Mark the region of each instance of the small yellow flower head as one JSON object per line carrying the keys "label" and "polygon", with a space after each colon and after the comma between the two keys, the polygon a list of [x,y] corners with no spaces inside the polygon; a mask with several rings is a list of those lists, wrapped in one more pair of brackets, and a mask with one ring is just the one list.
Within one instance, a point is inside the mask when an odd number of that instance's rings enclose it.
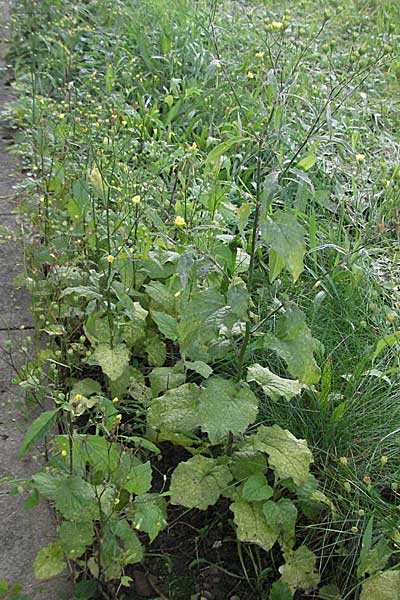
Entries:
{"label": "small yellow flower head", "polygon": [[339,461],[342,465],[347,466],[348,462],[347,458],[343,456],[339,458]]}
{"label": "small yellow flower head", "polygon": [[82,396],[82,395],[78,393],[78,394],[75,395],[75,401],[79,402],[80,400],[81,402]]}
{"label": "small yellow flower head", "polygon": [[174,297],[179,297],[181,293],[180,289],[179,291],[178,291],[174,293]]}
{"label": "small yellow flower head", "polygon": [[382,455],[380,460],[381,460],[382,467],[383,466],[385,466],[387,464],[388,460],[388,456],[386,455]]}
{"label": "small yellow flower head", "polygon": [[355,526],[354,525],[351,529],[351,532],[355,534],[359,533],[358,532],[358,528]]}
{"label": "small yellow flower head", "polygon": [[358,511],[358,515],[361,517],[365,516],[365,511],[363,509],[359,509]]}
{"label": "small yellow flower head", "polygon": [[184,218],[178,215],[174,219],[174,224],[179,227],[185,225],[185,222]]}
{"label": "small yellow flower head", "polygon": [[248,71],[247,75],[247,79],[252,80],[250,79],[254,79],[255,76],[253,72],[249,71]]}
{"label": "small yellow flower head", "polygon": [[66,450],[62,450],[61,452],[61,456],[63,456],[63,457],[67,456],[67,452]]}
{"label": "small yellow flower head", "polygon": [[191,150],[194,151],[197,149],[197,143],[195,142],[193,142],[190,147]]}
{"label": "small yellow flower head", "polygon": [[283,23],[278,21],[272,21],[271,24],[272,29],[277,31],[283,28]]}
{"label": "small yellow flower head", "polygon": [[318,279],[313,286],[315,289],[319,287],[320,287],[321,283],[320,279],[319,281]]}
{"label": "small yellow flower head", "polygon": [[257,51],[259,52],[256,52],[255,57],[259,59],[263,59],[265,55],[265,52],[261,51]]}
{"label": "small yellow flower head", "polygon": [[364,162],[366,157],[365,156],[364,154],[357,154],[356,153],[355,158],[358,163],[362,163]]}
{"label": "small yellow flower head", "polygon": [[114,404],[119,402],[119,398],[118,397],[114,397],[112,400],[112,401]]}
{"label": "small yellow flower head", "polygon": [[136,205],[140,204],[141,200],[141,199],[140,195],[135,195],[132,199],[132,203]]}
{"label": "small yellow flower head", "polygon": [[115,416],[115,420],[117,421],[121,421],[122,419],[122,414],[118,414]]}
{"label": "small yellow flower head", "polygon": [[156,136],[158,132],[158,129],[157,128],[153,128],[153,135]]}
{"label": "small yellow flower head", "polygon": [[112,255],[108,255],[107,258],[107,262],[111,264],[112,263],[113,263],[115,257]]}

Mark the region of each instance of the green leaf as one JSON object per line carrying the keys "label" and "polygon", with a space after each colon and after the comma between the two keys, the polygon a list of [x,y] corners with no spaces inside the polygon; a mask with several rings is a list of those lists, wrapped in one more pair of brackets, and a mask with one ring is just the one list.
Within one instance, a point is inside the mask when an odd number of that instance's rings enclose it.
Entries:
{"label": "green leaf", "polygon": [[167,516],[165,499],[156,494],[144,494],[143,496],[137,497],[131,507],[134,512],[133,513],[132,521],[135,528],[146,532],[149,536],[152,543],[158,534],[167,524]]}
{"label": "green leaf", "polygon": [[234,315],[238,318],[243,320],[247,320],[248,308],[249,307],[250,295],[243,283],[229,286],[227,293],[227,301]]}
{"label": "green leaf", "polygon": [[239,231],[242,237],[244,237],[249,218],[251,211],[254,206],[252,203],[243,203],[239,208],[237,212],[237,222]]}
{"label": "green leaf", "polygon": [[82,580],[75,584],[74,591],[74,597],[77,600],[89,600],[95,595],[97,588],[97,582],[92,580]]}
{"label": "green leaf", "polygon": [[264,513],[262,504],[258,502],[237,501],[231,504],[230,508],[234,514],[234,521],[237,527],[237,535],[238,539],[244,542],[248,542],[257,544],[267,551],[269,551],[278,539],[279,530],[274,521],[267,520]]}
{"label": "green leaf", "polygon": [[323,586],[318,590],[320,599],[323,600],[341,600],[341,596],[340,591],[336,585],[332,584],[328,584]]}
{"label": "green leaf", "polygon": [[206,379],[212,374],[213,370],[209,365],[202,361],[196,361],[192,362],[188,361],[185,361],[185,366],[186,368],[195,372],[202,376],[205,380]]}
{"label": "green leaf", "polygon": [[59,542],[54,542],[41,549],[36,556],[34,563],[34,574],[37,579],[46,579],[57,576],[65,569],[66,565],[61,546]]}
{"label": "green leaf", "polygon": [[63,515],[65,519],[73,521],[80,521],[93,520],[99,517],[98,505],[95,492],[93,486],[78,476],[67,476],[58,479],[58,483],[53,497],[57,510]]}
{"label": "green leaf", "polygon": [[297,162],[296,167],[305,171],[307,171],[312,168],[315,164],[317,160],[317,159],[316,155],[312,152],[306,154]]}
{"label": "green leaf", "polygon": [[175,469],[172,476],[170,488],[171,502],[191,508],[198,508],[204,510],[209,506],[215,504],[222,492],[225,490],[232,479],[231,473],[227,467],[219,464],[213,459],[204,457],[200,455],[197,455],[185,462],[181,462]]}
{"label": "green leaf", "polygon": [[320,369],[316,363],[313,355],[314,343],[309,329],[307,326],[304,313],[297,306],[286,307],[286,312],[277,319],[275,335],[267,335],[265,339],[265,344],[267,348],[274,351],[286,361],[289,371],[292,376],[296,377],[303,383],[311,385],[317,383],[320,377]]}
{"label": "green leaf", "polygon": [[213,377],[207,384],[200,397],[199,414],[200,422],[202,431],[207,433],[212,444],[219,443],[225,440],[230,432],[234,434],[243,433],[249,425],[255,421],[258,411],[258,400],[248,386],[242,383],[236,384],[232,381],[224,379],[220,377]]}
{"label": "green leaf", "polygon": [[150,383],[153,397],[158,396],[160,392],[162,392],[176,388],[185,383],[185,375],[182,371],[182,366],[177,364],[174,368],[166,367],[158,367],[152,370],[149,376]]}
{"label": "green leaf", "polygon": [[378,356],[384,349],[393,345],[400,342],[400,330],[390,334],[383,337],[377,342],[375,350],[371,358],[372,364],[373,364]]}
{"label": "green leaf", "polygon": [[0,579],[0,595],[3,595],[7,593],[9,587],[7,581]]}
{"label": "green leaf", "polygon": [[281,396],[289,401],[295,396],[300,394],[304,386],[297,380],[291,380],[282,378],[270,371],[267,367],[263,367],[256,363],[248,368],[247,381],[249,382],[254,381],[261,386],[266,396],[269,396],[273,401],[277,401]]}
{"label": "green leaf", "polygon": [[360,600],[400,600],[400,570],[386,570],[370,577],[363,582],[361,590]]}
{"label": "green leaf", "polygon": [[273,582],[270,592],[269,596],[269,600],[292,600],[293,596],[290,590],[288,584],[280,580]]}
{"label": "green leaf", "polygon": [[63,551],[68,558],[75,559],[79,558],[84,553],[86,549],[92,542],[94,537],[93,526],[91,522],[62,521],[58,533],[61,546]]}
{"label": "green leaf", "polygon": [[151,314],[152,319],[155,321],[161,333],[168,339],[175,341],[178,337],[177,324],[177,319],[167,314],[162,312],[152,311]]}
{"label": "green leaf", "polygon": [[362,550],[360,554],[359,565],[357,571],[357,576],[360,577],[365,574],[374,575],[375,573],[384,569],[392,554],[393,554],[392,550],[388,544],[384,539],[380,539],[372,548],[369,548],[367,552],[363,552],[365,547],[362,543]]}
{"label": "green leaf", "polygon": [[148,462],[141,464],[136,465],[132,467],[125,482],[124,482],[123,486],[129,493],[137,495],[141,495],[145,493],[150,489],[152,481],[152,470],[150,462]]}
{"label": "green leaf", "polygon": [[267,500],[272,497],[274,492],[272,488],[268,484],[264,474],[255,474],[250,476],[244,484],[242,490],[242,495],[243,499],[250,502],[254,501],[258,501]]}
{"label": "green leaf", "polygon": [[164,365],[166,358],[166,347],[164,342],[157,336],[147,338],[144,345],[148,360],[149,365],[157,367],[160,367]]}
{"label": "green leaf", "polygon": [[218,171],[219,169],[221,158],[233,145],[240,143],[247,140],[248,138],[240,136],[236,136],[222,142],[212,149],[209,153],[206,159],[205,166],[205,173],[206,175],[213,171]]}
{"label": "green leaf", "polygon": [[283,429],[276,424],[271,427],[260,426],[252,439],[253,446],[257,450],[264,452],[269,455],[269,464],[274,470],[277,476],[281,479],[292,478],[296,485],[300,485],[305,482],[308,476],[310,464],[313,461],[311,452],[308,448],[305,440],[298,439],[287,430]]}
{"label": "green leaf", "polygon": [[284,556],[286,563],[278,569],[281,574],[281,581],[286,582],[293,594],[297,590],[311,591],[317,586],[320,580],[320,576],[316,570],[316,557],[314,553],[303,545],[293,551],[285,552]]}
{"label": "green leaf", "polygon": [[87,361],[90,364],[99,365],[104,373],[113,381],[118,379],[123,373],[125,368],[128,366],[130,358],[130,354],[128,349],[125,344],[117,344],[112,347],[108,344],[102,343],[97,346],[94,352]]}
{"label": "green leaf", "polygon": [[55,409],[44,412],[31,423],[24,437],[19,450],[18,458],[21,459],[27,450],[32,444],[36,443],[45,437],[53,425],[55,421],[59,409]]}
{"label": "green leaf", "polygon": [[167,391],[166,394],[153,400],[147,412],[147,423],[149,428],[156,430],[167,430],[172,432],[189,433],[193,431],[199,427],[198,405],[200,394],[200,388],[195,384],[185,384],[177,388]]}
{"label": "green leaf", "polygon": [[99,382],[93,379],[89,378],[85,378],[75,382],[70,392],[71,396],[75,396],[76,394],[80,394],[88,398],[93,395],[102,393],[101,386]]}
{"label": "green leaf", "polygon": [[304,238],[304,230],[291,213],[278,212],[272,218],[267,216],[261,228],[261,236],[263,240],[270,248],[269,252],[270,260],[270,281],[274,281],[278,276],[283,268],[287,268],[292,275],[294,281],[296,281],[304,268],[303,259],[306,249]]}

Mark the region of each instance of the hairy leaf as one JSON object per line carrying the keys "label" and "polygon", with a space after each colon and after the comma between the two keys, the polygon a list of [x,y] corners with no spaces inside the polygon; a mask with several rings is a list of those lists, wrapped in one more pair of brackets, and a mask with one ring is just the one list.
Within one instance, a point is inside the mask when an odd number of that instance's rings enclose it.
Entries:
{"label": "hairy leaf", "polygon": [[34,563],[34,574],[37,579],[46,579],[57,576],[65,569],[66,565],[62,549],[59,542],[54,542],[41,549],[36,556]]}
{"label": "hairy leaf", "polygon": [[232,381],[224,379],[220,377],[215,377],[210,379],[200,398],[199,415],[202,431],[208,433],[210,440],[213,444],[222,442],[227,436],[231,432],[235,434],[243,433],[250,424],[254,422],[257,416],[258,408],[258,401],[256,397],[246,384],[236,384]]}
{"label": "hairy leaf", "polygon": [[361,591],[360,600],[400,600],[400,570],[387,570],[376,574],[368,578],[363,582]]}
{"label": "hairy leaf", "polygon": [[104,373],[112,380],[118,379],[123,373],[125,368],[128,366],[130,358],[130,354],[128,349],[125,344],[118,344],[112,347],[110,344],[101,343],[97,347],[94,352],[87,361],[90,364],[99,365]]}
{"label": "hairy leaf", "polygon": [[253,444],[255,449],[269,454],[269,464],[274,469],[277,476],[281,479],[292,478],[295,484],[300,485],[305,482],[308,476],[310,464],[312,461],[312,455],[305,440],[298,439],[287,430],[283,429],[277,425],[270,427],[260,426],[253,438]]}
{"label": "hairy leaf", "polygon": [[204,510],[210,505],[215,504],[221,494],[225,490],[232,479],[231,473],[227,467],[219,464],[213,459],[204,457],[200,455],[197,455],[185,462],[181,462],[175,469],[173,473],[170,487],[171,501],[174,504],[179,504],[191,508],[198,508]]}
{"label": "hairy leaf", "polygon": [[289,551],[284,554],[285,558],[285,564],[278,569],[281,574],[281,580],[287,584],[293,593],[297,590],[309,591],[314,589],[318,584],[320,580],[320,576],[316,570],[316,557],[314,553],[303,545],[293,551]]}
{"label": "hairy leaf", "polygon": [[290,374],[306,384],[314,384],[318,382],[320,377],[320,370],[315,361],[313,354],[314,345],[310,330],[307,326],[304,313],[298,308],[293,306],[286,308],[285,314],[281,315],[277,322],[275,335],[266,336],[266,345],[269,349],[274,351],[286,361]]}
{"label": "hairy leaf", "polygon": [[274,520],[267,520],[264,512],[262,503],[256,502],[248,502],[243,500],[234,502],[229,506],[234,514],[234,521],[237,527],[237,536],[240,541],[255,543],[267,551],[269,551],[277,540],[279,533],[279,529]]}
{"label": "hairy leaf", "polygon": [[292,275],[294,281],[296,281],[304,268],[303,259],[306,249],[304,238],[304,229],[291,213],[277,212],[273,218],[267,216],[266,221],[262,224],[261,235],[264,242],[269,246],[270,266],[270,280],[273,281],[278,277],[283,268],[287,268]]}

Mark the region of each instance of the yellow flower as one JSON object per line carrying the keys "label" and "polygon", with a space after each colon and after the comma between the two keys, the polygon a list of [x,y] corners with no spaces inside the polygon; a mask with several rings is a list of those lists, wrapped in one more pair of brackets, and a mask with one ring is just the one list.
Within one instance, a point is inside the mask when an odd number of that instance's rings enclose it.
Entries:
{"label": "yellow flower", "polygon": [[272,21],[271,24],[272,29],[277,30],[283,29],[282,28],[284,23],[276,21]]}
{"label": "yellow flower", "polygon": [[258,51],[257,53],[256,51],[255,57],[259,59],[263,59],[265,55],[265,52],[263,51]]}
{"label": "yellow flower", "polygon": [[141,200],[141,199],[140,195],[135,195],[132,199],[132,203],[137,205],[140,204]]}
{"label": "yellow flower", "polygon": [[342,465],[347,466],[348,462],[347,458],[343,456],[339,458],[339,461]]}
{"label": "yellow flower", "polygon": [[365,157],[366,158],[364,154],[356,154],[355,157],[357,162],[361,163],[365,161]]}
{"label": "yellow flower", "polygon": [[317,288],[321,285],[321,281],[319,280],[317,280],[313,286],[315,288]]}
{"label": "yellow flower", "polygon": [[118,414],[115,416],[115,420],[117,421],[121,421],[122,419],[122,414]]}
{"label": "yellow flower", "polygon": [[255,76],[253,72],[249,71],[248,70],[247,77],[249,79],[254,79]]}
{"label": "yellow flower", "polygon": [[63,457],[67,456],[67,451],[66,450],[62,450],[61,453],[61,454]]}
{"label": "yellow flower", "polygon": [[194,151],[197,149],[197,143],[195,142],[193,142],[190,147],[191,150]]}
{"label": "yellow flower", "polygon": [[75,401],[79,402],[80,400],[81,402],[82,396],[82,395],[78,393],[78,394],[75,395]]}
{"label": "yellow flower", "polygon": [[179,227],[179,226],[183,226],[185,225],[185,221],[184,218],[178,215],[174,219],[174,224]]}
{"label": "yellow flower", "polygon": [[112,264],[114,260],[114,256],[112,255],[108,255],[107,258],[107,262],[111,264],[111,262]]}

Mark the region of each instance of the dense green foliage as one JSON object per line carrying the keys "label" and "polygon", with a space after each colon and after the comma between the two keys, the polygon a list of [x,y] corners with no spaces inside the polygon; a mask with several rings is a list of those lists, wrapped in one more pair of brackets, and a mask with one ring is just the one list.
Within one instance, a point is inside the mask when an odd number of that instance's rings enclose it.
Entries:
{"label": "dense green foliage", "polygon": [[[148,570],[161,569],[163,546],[175,523],[194,518],[196,541],[219,528],[224,561],[212,545],[204,557],[240,584],[227,597],[284,599],[301,598],[392,600],[400,597],[398,492],[399,448],[399,189],[400,185],[398,79],[399,12],[394,1],[311,2],[150,0],[134,3],[124,0],[43,0],[39,3],[16,1],[13,61],[19,98],[11,113],[18,132],[18,148],[28,170],[25,210],[33,232],[27,249],[28,277],[38,331],[46,335],[47,345],[30,357],[18,379],[30,402],[40,403],[44,410],[28,429],[20,455],[47,436],[49,463],[28,482],[28,506],[44,497],[53,503],[61,519],[57,539],[38,554],[34,567],[38,578],[52,577],[72,563],[78,583],[75,598],[135,598],[132,565],[143,563]],[[197,598],[193,578],[182,591],[173,585],[174,561],[165,582],[170,599]],[[203,556],[185,556],[195,574]]]}

